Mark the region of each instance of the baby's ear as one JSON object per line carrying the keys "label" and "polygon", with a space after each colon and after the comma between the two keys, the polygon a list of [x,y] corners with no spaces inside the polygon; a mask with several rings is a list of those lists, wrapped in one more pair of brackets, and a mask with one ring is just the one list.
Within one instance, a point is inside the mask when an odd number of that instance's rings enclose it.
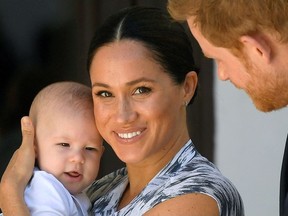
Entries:
{"label": "baby's ear", "polygon": [[251,36],[249,35],[241,36],[240,40],[244,46],[245,51],[246,51],[251,59],[254,59],[262,61],[264,63],[270,63],[272,58],[272,47],[269,38],[267,38],[267,36],[259,34],[256,34]]}

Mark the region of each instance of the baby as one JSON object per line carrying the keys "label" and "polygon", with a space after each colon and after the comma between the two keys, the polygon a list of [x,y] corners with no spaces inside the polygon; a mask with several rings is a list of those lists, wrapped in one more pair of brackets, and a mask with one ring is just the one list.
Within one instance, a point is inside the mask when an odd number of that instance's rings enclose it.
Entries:
{"label": "baby", "polygon": [[98,132],[95,123],[93,111],[93,103],[91,89],[85,85],[73,82],[59,82],[50,85],[41,90],[35,98],[31,106],[29,115],[34,125],[36,137],[35,138],[36,165],[33,176],[30,181],[25,191],[24,199],[27,204],[32,215],[78,215],[88,215],[91,204],[84,191],[96,178],[98,173],[100,163],[100,159],[104,150],[102,138]]}

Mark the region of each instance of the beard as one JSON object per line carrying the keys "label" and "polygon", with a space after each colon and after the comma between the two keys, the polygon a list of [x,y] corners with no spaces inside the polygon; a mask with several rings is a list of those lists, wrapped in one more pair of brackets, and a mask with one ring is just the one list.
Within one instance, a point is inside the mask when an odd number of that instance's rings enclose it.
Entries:
{"label": "beard", "polygon": [[264,71],[257,67],[253,64],[246,64],[246,68],[251,78],[250,82],[247,85],[245,90],[252,100],[254,104],[257,109],[263,112],[269,112],[275,110],[280,109],[288,105],[288,80],[284,75],[288,73],[288,71]]}

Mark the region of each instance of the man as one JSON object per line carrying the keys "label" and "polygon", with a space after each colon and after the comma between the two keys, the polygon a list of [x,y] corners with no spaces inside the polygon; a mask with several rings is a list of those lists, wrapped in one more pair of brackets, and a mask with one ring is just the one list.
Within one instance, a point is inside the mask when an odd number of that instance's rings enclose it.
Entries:
{"label": "man", "polygon": [[[190,29],[193,35],[200,45],[205,56],[214,59],[217,65],[218,77],[222,80],[229,80],[238,88],[243,90],[249,95],[257,109],[264,112],[280,109],[288,105],[288,1],[284,0],[239,0],[235,1],[231,0],[168,0],[168,10],[174,19],[181,21],[187,21]],[[288,199],[287,195],[288,187],[288,147],[287,140],[283,161],[281,177],[280,202],[280,215],[288,215]]]}

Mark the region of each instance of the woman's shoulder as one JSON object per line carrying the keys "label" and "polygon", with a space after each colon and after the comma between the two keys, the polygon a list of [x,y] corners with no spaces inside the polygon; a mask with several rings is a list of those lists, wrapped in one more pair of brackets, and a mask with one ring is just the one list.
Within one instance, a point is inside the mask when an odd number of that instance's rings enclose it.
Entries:
{"label": "woman's shoulder", "polygon": [[201,153],[196,152],[195,156],[191,160],[181,164],[181,165],[177,171],[175,171],[169,179],[169,183],[167,184],[167,188],[170,188],[174,186],[179,188],[183,193],[183,191],[196,193],[198,192],[202,193],[207,194],[213,197],[227,197],[228,199],[235,200],[240,203],[242,202],[239,193],[236,188],[234,184],[225,176],[221,172],[216,166],[215,164],[211,162],[200,154]]}
{"label": "woman's shoulder", "polygon": [[[187,147],[164,169],[162,171],[153,181],[154,195],[152,196],[155,200],[160,193],[161,197],[161,201],[184,195],[199,193],[207,195],[216,201],[221,211],[226,212],[230,212],[234,209],[237,209],[237,212],[242,212],[243,205],[241,197],[236,188],[230,180],[224,176],[214,164],[204,157],[191,145]],[[151,188],[147,187],[147,194],[151,195]]]}

